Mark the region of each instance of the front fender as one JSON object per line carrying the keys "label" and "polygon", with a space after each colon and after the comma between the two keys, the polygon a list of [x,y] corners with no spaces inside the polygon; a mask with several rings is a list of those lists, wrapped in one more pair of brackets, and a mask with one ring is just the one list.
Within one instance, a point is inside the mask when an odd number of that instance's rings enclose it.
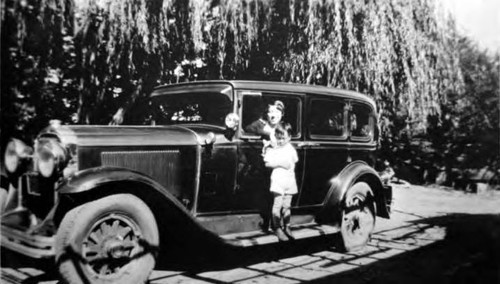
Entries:
{"label": "front fender", "polygon": [[324,213],[329,216],[335,216],[335,214],[340,212],[343,200],[348,190],[354,183],[362,181],[368,183],[372,190],[377,204],[377,215],[388,219],[389,215],[388,209],[385,202],[386,198],[384,188],[381,180],[377,172],[371,167],[363,161],[354,161],[348,165],[336,176],[330,180],[330,187],[324,202]]}
{"label": "front fender", "polygon": [[[213,244],[221,244],[222,242],[218,236],[203,227],[198,223],[193,215],[176,197],[160,184],[144,174],[124,168],[114,167],[98,167],[80,171],[61,185],[58,189],[60,196],[67,200],[71,200],[70,204],[60,204],[56,214],[60,218],[71,208],[82,202],[87,202],[99,197],[122,192],[132,193],[142,199],[152,210],[158,223],[160,231],[161,243],[165,244],[169,242],[169,238],[180,238],[176,241],[193,244],[194,243],[198,244],[205,243],[212,241]],[[129,187],[126,185],[134,185]]]}
{"label": "front fender", "polygon": [[183,210],[186,214],[190,214],[185,208],[182,203],[177,200],[170,192],[157,182],[146,175],[126,168],[103,166],[80,171],[60,185],[57,190],[60,195],[67,195],[76,194],[90,191],[99,188],[107,188],[104,186],[118,182],[132,182],[140,184],[160,194],[171,202],[177,207]]}
{"label": "front fender", "polygon": [[144,183],[160,191],[165,191],[161,185],[144,174],[126,168],[102,166],[83,170],[78,172],[73,176],[67,180],[58,188],[58,192],[62,194],[81,193],[112,182],[119,181],[132,181]]}

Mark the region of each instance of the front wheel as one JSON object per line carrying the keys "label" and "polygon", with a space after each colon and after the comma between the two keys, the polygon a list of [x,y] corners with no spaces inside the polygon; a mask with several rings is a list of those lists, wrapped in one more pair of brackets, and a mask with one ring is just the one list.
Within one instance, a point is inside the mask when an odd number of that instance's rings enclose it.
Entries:
{"label": "front wheel", "polygon": [[56,238],[55,247],[57,265],[63,281],[67,283],[145,283],[155,264],[155,254],[158,249],[159,235],[157,224],[153,214],[147,205],[139,198],[130,194],[115,194],[75,207],[66,214],[60,224]]}
{"label": "front wheel", "polygon": [[375,203],[370,186],[366,183],[362,182],[358,182],[351,187],[346,194],[342,212],[341,232],[344,250],[350,252],[359,250],[365,247],[374,229],[375,223]]}

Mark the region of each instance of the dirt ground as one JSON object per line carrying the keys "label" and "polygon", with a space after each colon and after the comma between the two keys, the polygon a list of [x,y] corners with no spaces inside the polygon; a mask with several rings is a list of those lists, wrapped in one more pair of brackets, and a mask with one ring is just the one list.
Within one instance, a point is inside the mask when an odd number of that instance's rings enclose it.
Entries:
{"label": "dirt ground", "polygon": [[[150,278],[150,283],[300,283],[304,282],[323,283],[500,283],[500,192],[496,191],[477,194],[470,194],[448,189],[416,186],[395,186],[393,212],[390,220],[378,218],[376,229],[368,246],[362,252],[347,254],[338,252],[334,246],[336,236],[331,236],[270,246],[252,248],[223,264],[215,259],[204,265],[184,271],[176,271],[160,268],[154,271]],[[20,257],[6,251],[2,251],[2,283],[58,283],[56,274],[50,264],[44,264]]]}

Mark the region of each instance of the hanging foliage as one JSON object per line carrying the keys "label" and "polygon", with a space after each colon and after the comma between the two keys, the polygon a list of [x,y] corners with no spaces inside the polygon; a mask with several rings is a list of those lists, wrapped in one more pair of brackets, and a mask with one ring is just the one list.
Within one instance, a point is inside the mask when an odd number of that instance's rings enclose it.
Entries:
{"label": "hanging foliage", "polygon": [[[448,171],[457,163],[451,158],[469,151],[485,157],[464,159],[471,166],[472,161],[498,168],[497,157],[485,158],[487,152],[498,148],[498,57],[494,60],[457,33],[454,22],[434,0],[399,1],[395,0],[292,0],[285,1],[249,0],[126,0],[122,1],[102,0],[1,0],[1,137],[18,136],[29,140],[52,119],[57,118],[66,123],[92,124],[127,123],[125,118],[133,116],[134,104],[146,97],[156,85],[207,79],[246,79],[280,81],[322,85],[360,91],[374,98],[379,107],[382,153],[386,157],[412,158],[406,156],[418,135],[427,137],[437,152],[449,154],[433,159],[446,166]],[[470,148],[469,144],[485,145],[485,151]],[[481,143],[471,142],[469,136],[478,137]],[[426,164],[421,161],[411,161],[411,165]]]}
{"label": "hanging foliage", "polygon": [[461,94],[464,89],[458,50],[459,38],[453,22],[433,0],[400,1],[388,0],[299,0],[277,1],[251,0],[158,0],[144,1],[80,0],[75,2],[68,0],[22,1],[2,0],[2,83],[2,107],[2,121],[13,129],[27,128],[34,132],[51,118],[57,117],[66,122],[86,124],[120,122],[132,103],[145,97],[155,85],[203,79],[243,79],[276,80],[314,84],[357,90],[373,97],[380,107],[382,134],[390,138],[401,131],[411,134],[426,132],[429,115],[438,117],[450,94]]}
{"label": "hanging foliage", "polygon": [[[7,46],[16,46],[18,54],[31,45],[42,46],[42,33],[53,50],[43,48],[26,52],[26,60],[34,60],[38,70],[50,74],[49,78],[63,76],[79,89],[75,120],[79,123],[106,123],[114,112],[147,94],[154,85],[187,80],[233,78],[269,79],[331,86],[361,91],[374,97],[389,120],[402,119],[414,131],[426,129],[426,117],[440,112],[440,106],[449,92],[459,92],[462,84],[457,51],[457,36],[453,24],[432,0],[404,1],[382,0],[378,1],[306,0],[273,1],[253,0],[188,1],[174,0],[138,1],[82,0],[73,5],[71,1],[3,1],[6,13],[3,17],[5,33],[9,38]],[[39,67],[68,63],[68,67],[48,69]],[[34,24],[42,18],[43,24]],[[4,57],[9,52],[5,46]]]}
{"label": "hanging foliage", "polygon": [[2,139],[12,135],[16,135],[27,140],[41,128],[47,124],[50,119],[56,117],[69,121],[77,103],[75,95],[77,86],[71,78],[75,64],[75,52],[71,35],[73,30],[73,15],[74,7],[71,1],[57,0],[36,1],[32,0],[17,1],[13,0],[1,0],[1,7],[1,77],[1,115]]}
{"label": "hanging foliage", "polygon": [[[424,0],[407,2],[386,0],[374,1],[345,1],[335,0],[327,1],[309,0],[305,6],[304,1],[294,2],[294,19],[290,29],[294,30],[293,26],[304,27],[304,37],[293,37],[290,46],[302,46],[302,49],[293,49],[275,62],[275,67],[283,72],[283,80],[311,84],[319,84],[357,90],[372,96],[376,99],[382,109],[387,109],[391,116],[403,117],[414,131],[425,130],[427,123],[427,116],[440,112],[440,103],[446,99],[447,93],[456,91],[462,85],[462,81],[456,52],[457,38],[450,20],[435,6],[435,1]],[[308,17],[295,17],[305,13]]]}
{"label": "hanging foliage", "polygon": [[[117,105],[124,104],[139,97],[144,92],[148,92],[164,77],[173,76],[164,71],[171,70],[175,63],[171,62],[173,49],[185,47],[183,39],[187,38],[186,29],[180,29],[183,25],[176,24],[186,18],[187,14],[180,5],[174,8],[172,1],[130,1],[90,0],[81,2],[76,12],[78,16],[75,37],[75,44],[79,52],[77,61],[79,70],[77,77],[80,83],[80,103],[78,111],[78,122],[83,123],[104,123],[110,119],[110,114],[116,109]],[[179,47],[172,45],[179,44]]]}

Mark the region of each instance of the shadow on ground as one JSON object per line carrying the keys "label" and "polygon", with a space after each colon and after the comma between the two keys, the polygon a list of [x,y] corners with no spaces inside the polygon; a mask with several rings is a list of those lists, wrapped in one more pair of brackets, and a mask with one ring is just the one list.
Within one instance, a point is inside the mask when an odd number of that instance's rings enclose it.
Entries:
{"label": "shadow on ground", "polygon": [[[420,228],[390,239],[388,244],[409,243],[418,244],[418,238],[431,240],[435,235],[424,232],[433,228],[444,228],[444,239],[410,250],[385,259],[379,260],[371,264],[362,266],[356,269],[332,275],[315,280],[314,283],[376,283],[500,283],[500,214],[490,215],[448,214],[448,215],[412,221],[411,224]],[[362,253],[354,257],[370,257]],[[380,236],[374,235],[375,240]],[[409,241],[417,238],[416,242]]]}
{"label": "shadow on ground", "polygon": [[[500,283],[500,214],[482,215],[460,214],[448,214],[443,216],[428,218],[420,218],[376,233],[365,250],[358,253],[339,253],[332,244],[338,241],[337,236],[331,236],[240,250],[222,250],[216,246],[206,250],[215,253],[215,257],[204,257],[189,265],[195,258],[193,252],[187,252],[175,257],[175,263],[182,263],[183,272],[170,273],[165,271],[182,268],[168,261],[157,267],[162,273],[151,276],[150,283],[166,283],[184,281],[200,281],[208,283],[265,283],[281,281],[281,283],[311,282],[316,283],[481,283]],[[18,257],[12,258],[10,253],[2,252],[2,267],[16,269],[17,273],[26,273],[21,267],[34,266],[44,271],[16,283],[35,283],[57,279],[55,272],[49,261],[42,262]],[[4,274],[1,279],[8,280],[9,275]],[[11,283],[17,282],[11,279]]]}
{"label": "shadow on ground", "polygon": [[[250,283],[266,283],[270,281],[328,283],[483,283],[500,283],[500,215],[447,214],[439,217],[425,218],[408,222],[404,225],[377,232],[373,237],[366,249],[358,253],[340,253],[330,244],[335,243],[337,237],[326,237],[299,242],[281,244],[277,246],[259,247],[237,252],[236,256],[229,254],[219,254],[217,260],[205,259],[205,265],[192,267],[182,275],[194,280],[199,280],[211,283],[229,283],[233,282]],[[204,271],[234,269],[241,269],[241,277],[232,275],[229,279],[224,276],[225,270],[220,273]],[[178,275],[169,275],[163,278],[152,279],[154,283],[162,283],[170,278]]]}

